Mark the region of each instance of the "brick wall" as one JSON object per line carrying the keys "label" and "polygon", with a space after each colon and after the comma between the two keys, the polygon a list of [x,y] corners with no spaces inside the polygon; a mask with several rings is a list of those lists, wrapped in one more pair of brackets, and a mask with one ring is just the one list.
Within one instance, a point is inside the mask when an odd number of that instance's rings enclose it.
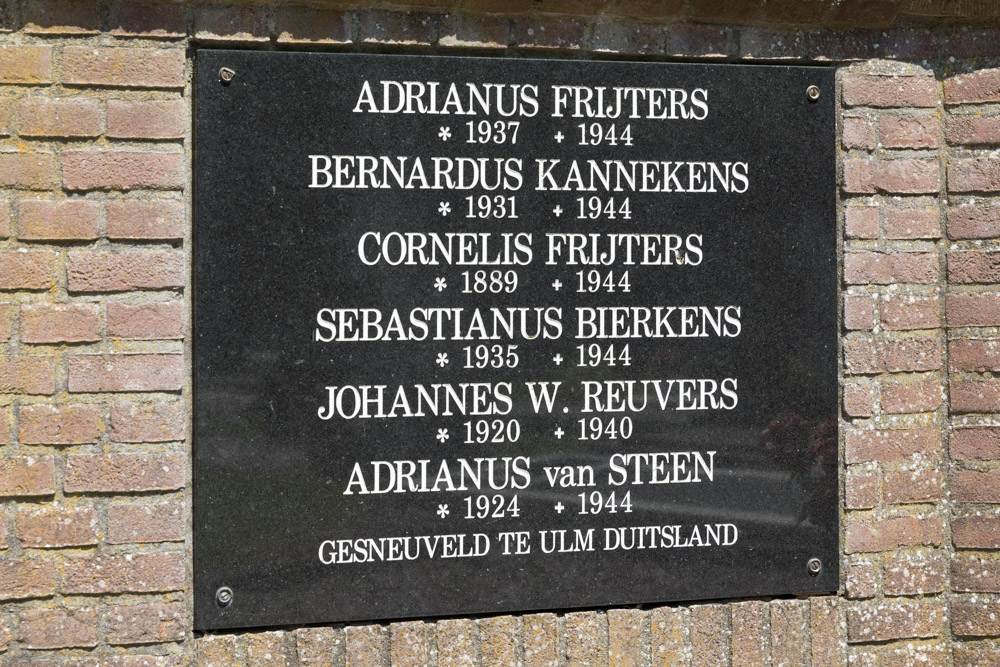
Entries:
{"label": "brick wall", "polygon": [[[207,664],[668,665],[1000,665],[1000,124],[999,3],[884,0],[651,1],[531,0],[395,3],[242,4],[238,6],[23,0],[0,5],[0,397],[0,664],[133,665]],[[451,53],[547,54],[838,63],[840,183],[843,254],[843,589],[840,596],[335,627],[193,637],[190,606],[190,254],[191,58],[193,45]]]}

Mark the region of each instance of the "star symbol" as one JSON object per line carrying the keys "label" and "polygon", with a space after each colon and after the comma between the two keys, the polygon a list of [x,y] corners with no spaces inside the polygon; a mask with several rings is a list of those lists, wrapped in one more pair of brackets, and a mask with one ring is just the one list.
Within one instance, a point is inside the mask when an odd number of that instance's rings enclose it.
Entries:
{"label": "star symbol", "polygon": [[434,284],[434,288],[440,292],[447,288],[447,284],[444,277],[436,277]]}
{"label": "star symbol", "polygon": [[450,127],[442,126],[439,130],[438,135],[443,141],[447,141],[451,136],[451,132]]}
{"label": "star symbol", "polygon": [[558,352],[552,359],[552,360],[557,366],[562,364],[563,358]]}
{"label": "star symbol", "polygon": [[442,443],[449,439],[448,429],[444,428],[438,430],[436,438]]}
{"label": "star symbol", "polygon": [[554,139],[559,143],[563,142],[564,136],[559,130],[555,136],[554,134]]}
{"label": "star symbol", "polygon": [[449,361],[447,353],[438,353],[437,357],[436,362],[442,368],[449,363]]}
{"label": "star symbol", "polygon": [[563,285],[557,278],[552,284],[552,287],[557,291],[559,291]]}
{"label": "star symbol", "polygon": [[451,206],[449,202],[440,202],[438,208],[438,212],[443,216],[447,216],[451,210]]}
{"label": "star symbol", "polygon": [[560,217],[563,210],[558,204],[553,210],[554,215],[558,218],[559,217]]}
{"label": "star symbol", "polygon": [[557,427],[557,428],[554,432],[554,434],[557,439],[561,439],[562,437],[565,433],[561,428],[562,427]]}
{"label": "star symbol", "polygon": [[564,506],[561,502],[558,502],[554,507],[555,511],[560,514],[564,511],[565,507]]}
{"label": "star symbol", "polygon": [[450,512],[447,504],[439,504],[437,511],[437,513],[441,519],[445,518]]}

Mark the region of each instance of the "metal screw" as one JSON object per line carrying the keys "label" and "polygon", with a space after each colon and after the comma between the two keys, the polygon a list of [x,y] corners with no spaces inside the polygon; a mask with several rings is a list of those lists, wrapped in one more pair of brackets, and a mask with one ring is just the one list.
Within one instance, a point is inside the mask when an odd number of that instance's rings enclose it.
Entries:
{"label": "metal screw", "polygon": [[226,607],[231,604],[233,597],[233,591],[228,587],[220,587],[216,593],[216,601],[220,607]]}
{"label": "metal screw", "polygon": [[807,96],[809,100],[814,102],[819,99],[820,95],[820,90],[816,85],[812,85],[807,88]]}
{"label": "metal screw", "polygon": [[814,576],[819,574],[822,569],[822,565],[821,561],[817,558],[813,558],[808,561],[807,566],[809,573]]}
{"label": "metal screw", "polygon": [[227,67],[222,67],[219,72],[219,77],[222,83],[229,83],[233,79],[235,75],[235,71]]}

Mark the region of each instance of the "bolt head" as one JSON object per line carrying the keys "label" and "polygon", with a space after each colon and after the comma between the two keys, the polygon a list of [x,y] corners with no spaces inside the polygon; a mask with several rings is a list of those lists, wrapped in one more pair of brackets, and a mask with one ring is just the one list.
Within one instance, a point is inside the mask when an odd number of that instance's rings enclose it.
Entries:
{"label": "bolt head", "polygon": [[817,558],[811,558],[807,564],[807,568],[810,574],[814,575],[818,575],[822,569],[822,565],[821,561]]}
{"label": "bolt head", "polygon": [[807,88],[807,96],[810,101],[815,101],[819,99],[820,95],[820,90],[817,86],[812,85]]}
{"label": "bolt head", "polygon": [[220,607],[226,607],[231,604],[233,597],[233,593],[231,589],[227,587],[220,587],[216,593],[216,600]]}
{"label": "bolt head", "polygon": [[235,75],[235,71],[226,67],[222,67],[219,72],[219,77],[222,82],[226,83],[231,82]]}

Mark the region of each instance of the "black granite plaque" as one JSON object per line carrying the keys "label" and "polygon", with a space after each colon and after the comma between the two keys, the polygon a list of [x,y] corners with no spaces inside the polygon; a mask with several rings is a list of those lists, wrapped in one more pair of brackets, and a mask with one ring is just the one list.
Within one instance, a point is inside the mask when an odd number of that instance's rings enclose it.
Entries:
{"label": "black granite plaque", "polygon": [[828,591],[838,588],[837,333],[833,71],[821,68],[201,50],[197,53],[195,147],[195,267],[194,560],[196,629],[229,628],[588,607]]}

